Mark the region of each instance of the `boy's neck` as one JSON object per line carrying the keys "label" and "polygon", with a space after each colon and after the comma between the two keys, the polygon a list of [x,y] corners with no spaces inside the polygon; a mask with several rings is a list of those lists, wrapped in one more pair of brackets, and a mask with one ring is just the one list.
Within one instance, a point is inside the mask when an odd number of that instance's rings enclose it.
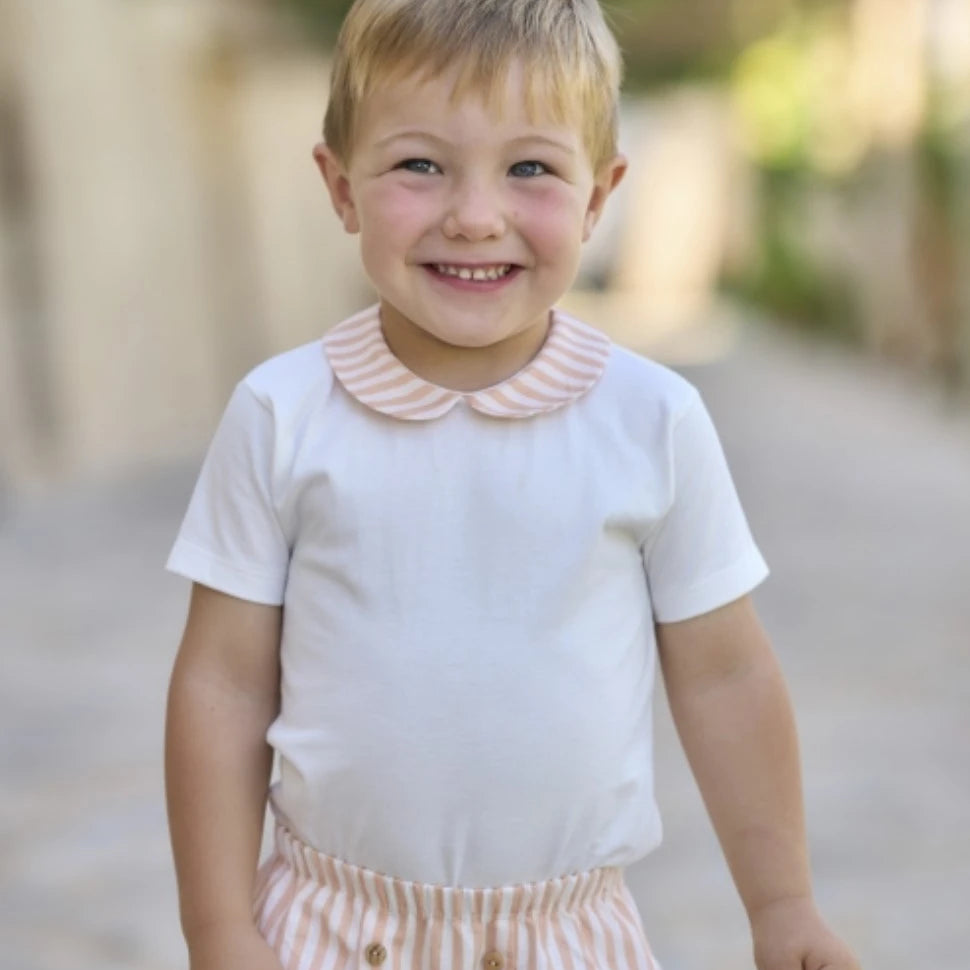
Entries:
{"label": "boy's neck", "polygon": [[382,331],[389,349],[402,364],[419,377],[438,386],[461,392],[472,392],[496,385],[518,373],[535,357],[543,345],[549,332],[552,316],[551,311],[543,322],[496,344],[478,348],[453,346],[416,327],[397,320],[394,313],[382,313]]}

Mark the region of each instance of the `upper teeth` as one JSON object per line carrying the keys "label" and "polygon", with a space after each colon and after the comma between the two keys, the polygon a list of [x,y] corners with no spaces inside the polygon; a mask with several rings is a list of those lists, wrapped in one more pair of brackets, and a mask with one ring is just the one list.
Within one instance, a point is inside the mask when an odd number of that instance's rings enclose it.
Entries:
{"label": "upper teeth", "polygon": [[443,275],[455,277],[465,281],[480,281],[497,280],[507,275],[512,270],[512,266],[508,264],[500,266],[473,269],[466,267],[459,267],[442,264],[436,264],[437,271]]}

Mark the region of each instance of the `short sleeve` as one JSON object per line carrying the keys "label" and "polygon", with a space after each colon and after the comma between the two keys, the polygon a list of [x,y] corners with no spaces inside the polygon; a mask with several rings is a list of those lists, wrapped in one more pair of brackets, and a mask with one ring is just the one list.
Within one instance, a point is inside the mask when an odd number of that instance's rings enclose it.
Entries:
{"label": "short sleeve", "polygon": [[233,596],[268,605],[282,604],[291,552],[274,501],[273,476],[274,454],[274,425],[272,411],[261,402],[244,382],[235,390],[212,441],[167,566],[170,571]]}
{"label": "short sleeve", "polygon": [[753,539],[713,423],[699,395],[695,391],[691,404],[672,427],[670,446],[672,501],[666,514],[642,549],[655,618],[659,622],[676,622],[711,611],[752,591],[768,574],[768,568]]}

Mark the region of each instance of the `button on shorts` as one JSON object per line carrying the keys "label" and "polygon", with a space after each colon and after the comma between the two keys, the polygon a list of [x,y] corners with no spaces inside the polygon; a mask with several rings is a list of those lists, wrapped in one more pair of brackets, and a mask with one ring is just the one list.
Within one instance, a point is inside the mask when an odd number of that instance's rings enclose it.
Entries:
{"label": "button on shorts", "polygon": [[275,834],[275,851],[260,869],[256,887],[255,911],[260,931],[278,955],[285,970],[366,970],[379,966],[387,970],[657,970],[634,903],[620,868],[602,868],[537,883],[478,889],[438,886],[402,880],[332,858],[305,845],[278,821]]}

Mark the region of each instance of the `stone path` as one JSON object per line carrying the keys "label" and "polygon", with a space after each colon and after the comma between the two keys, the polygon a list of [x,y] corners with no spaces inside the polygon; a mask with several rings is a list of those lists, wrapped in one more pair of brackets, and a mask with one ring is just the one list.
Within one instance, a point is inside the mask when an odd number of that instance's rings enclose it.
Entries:
{"label": "stone path", "polygon": [[[725,357],[684,370],[701,388],[716,418],[756,535],[775,572],[757,598],[789,677],[802,733],[808,812],[819,899],[833,923],[852,940],[867,970],[964,970],[970,949],[970,625],[970,409],[950,417],[932,393],[865,362],[748,325]],[[186,965],[178,932],[162,801],[161,742],[165,683],[183,615],[187,589],[160,570],[194,477],[195,468],[146,471],[135,481],[11,504],[0,512],[0,618],[3,648],[0,705],[0,968],[17,970],[175,970]],[[751,970],[745,924],[661,704],[658,763],[667,833],[665,845],[630,874],[653,944],[666,970]]]}

